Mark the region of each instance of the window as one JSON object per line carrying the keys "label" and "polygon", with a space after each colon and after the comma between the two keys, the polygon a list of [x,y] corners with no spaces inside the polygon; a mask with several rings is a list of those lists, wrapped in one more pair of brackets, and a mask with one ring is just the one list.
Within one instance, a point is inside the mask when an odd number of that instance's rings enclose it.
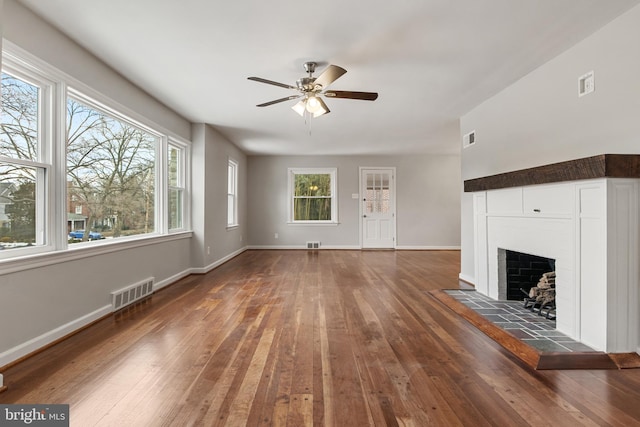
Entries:
{"label": "window", "polygon": [[184,220],[185,177],[185,157],[186,147],[182,146],[175,142],[170,142],[168,148],[168,187],[169,199],[168,203],[169,221],[169,230],[183,229],[185,225]]}
{"label": "window", "polygon": [[290,201],[289,208],[290,216],[289,221],[292,223],[337,223],[337,208],[336,177],[337,173],[335,168],[321,169],[298,168],[294,169],[289,169],[289,187]]}
{"label": "window", "polygon": [[237,203],[237,191],[238,169],[238,163],[232,159],[228,159],[228,177],[227,220],[227,227],[238,226]]}
{"label": "window", "polygon": [[1,88],[2,106],[0,117],[0,249],[30,249],[34,247],[43,247],[48,243],[46,239],[46,213],[47,209],[45,196],[51,165],[49,161],[50,146],[47,129],[49,125],[48,114],[51,86],[41,76],[9,66],[3,69],[1,75]]}
{"label": "window", "polygon": [[[83,214],[87,216],[85,226],[87,230],[100,232],[105,237],[117,237],[152,233],[156,231],[155,214],[156,151],[161,137],[120,118],[115,118],[83,98],[82,102],[76,95],[67,98],[67,196],[70,201],[74,197],[84,208]],[[89,239],[89,232],[85,230],[83,241]]]}
{"label": "window", "polygon": [[[7,258],[54,250],[66,250],[71,243],[85,241],[96,235],[109,239],[150,235],[185,229],[187,225],[189,143],[167,136],[134,112],[124,111],[124,107],[113,108],[114,103],[98,93],[58,71],[8,42],[2,53],[0,127],[0,258]],[[73,240],[67,236],[76,230]],[[99,245],[96,239],[89,245]]]}

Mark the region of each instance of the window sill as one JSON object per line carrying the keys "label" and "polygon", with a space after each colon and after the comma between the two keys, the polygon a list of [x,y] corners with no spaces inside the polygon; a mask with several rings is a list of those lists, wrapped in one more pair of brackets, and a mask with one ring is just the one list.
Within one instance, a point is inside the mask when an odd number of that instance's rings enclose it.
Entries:
{"label": "window sill", "polygon": [[236,229],[240,227],[239,224],[235,224],[233,225],[227,225],[226,230],[229,231]]}
{"label": "window sill", "polygon": [[73,244],[66,250],[53,250],[48,252],[36,254],[32,254],[14,258],[6,258],[0,262],[0,275],[18,272],[23,270],[47,266],[75,260],[128,249],[171,241],[191,238],[193,234],[192,230],[184,232],[163,235],[155,235],[117,240],[89,242],[86,244]]}

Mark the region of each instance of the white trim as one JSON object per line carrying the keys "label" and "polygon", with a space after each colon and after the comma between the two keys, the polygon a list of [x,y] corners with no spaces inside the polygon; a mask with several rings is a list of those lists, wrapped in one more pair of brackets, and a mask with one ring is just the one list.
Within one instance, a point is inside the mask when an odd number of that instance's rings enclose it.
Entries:
{"label": "white trim", "polygon": [[112,306],[109,304],[98,309],[81,317],[58,327],[8,350],[0,354],[0,368],[8,364],[40,349],[53,342],[66,336],[99,319],[112,313]]}
{"label": "white trim", "polygon": [[393,218],[393,247],[389,248],[379,248],[382,249],[397,249],[397,224],[396,217],[397,219],[396,188],[396,167],[366,167],[360,166],[358,170],[358,176],[359,184],[358,188],[359,194],[358,203],[359,223],[359,244],[361,249],[376,249],[374,248],[364,248],[363,238],[364,240],[363,231],[364,224],[363,221],[364,216],[363,209],[363,188],[362,175],[364,170],[383,170],[381,171],[390,170],[392,175],[390,184],[391,198],[391,207]]}
{"label": "white trim", "polygon": [[462,248],[459,246],[396,246],[396,248],[394,249],[401,250],[459,250]]}
{"label": "white trim", "polygon": [[[237,160],[228,155],[227,162],[227,229],[239,226],[238,220],[239,216],[238,209],[238,190],[239,164]],[[231,196],[233,200],[232,221],[229,223],[229,197]],[[232,192],[228,191],[232,186]],[[230,177],[230,171],[231,175],[231,180]]]}
{"label": "white trim", "polygon": [[[332,167],[320,168],[314,167],[291,167],[287,169],[287,225],[299,224],[306,225],[317,225],[321,224],[332,225],[336,225],[339,223],[338,218],[338,204],[339,204],[337,179],[338,181],[338,167]],[[294,220],[293,204],[294,178],[296,174],[300,175],[317,174],[329,174],[331,177],[331,220],[306,221],[298,221]]]}
{"label": "white trim", "polygon": [[[25,249],[16,249],[2,254],[0,264],[12,266],[9,271],[1,270],[0,275],[16,271],[31,267],[35,258],[42,254],[56,260],[58,255],[62,254],[62,259],[67,256],[67,251],[86,250],[89,257],[95,254],[84,245],[75,245],[71,248],[67,247],[66,230],[66,155],[65,150],[66,110],[67,99],[72,98],[114,119],[133,126],[147,132],[157,138],[155,167],[155,221],[156,233],[132,236],[131,239],[139,239],[143,241],[168,233],[179,234],[189,231],[191,226],[190,193],[191,142],[172,132],[141,114],[119,103],[14,44],[5,40],[2,49],[3,68],[20,78],[24,76],[30,81],[37,81],[43,92],[45,120],[41,125],[44,133],[40,144],[50,144],[45,149],[47,167],[47,189],[43,190],[46,203],[46,213],[42,213],[46,220],[47,232],[42,245]],[[168,230],[167,175],[167,148],[169,143],[183,148],[183,165],[185,177],[183,197],[183,229]],[[92,241],[92,246],[98,244]],[[49,262],[43,265],[53,264]]]}
{"label": "white trim", "polygon": [[245,246],[212,263],[204,267],[200,268],[191,268],[188,273],[195,274],[205,274],[209,272],[228,261],[246,251],[249,247]]}
{"label": "white trim", "polygon": [[45,253],[15,258],[10,258],[0,261],[0,276],[29,269],[38,268],[47,266],[105,254],[140,247],[172,241],[192,238],[193,232],[183,232],[181,233],[173,233],[169,235],[146,235],[143,237],[136,237],[128,239],[126,237],[115,239],[108,239],[100,241],[94,241],[85,245],[81,243],[72,245],[68,250],[60,251],[52,251]]}
{"label": "white trim", "polygon": [[[247,247],[248,249],[259,250],[310,250],[304,245],[252,245]],[[348,245],[323,245],[318,249],[313,250],[361,250],[360,246]]]}
{"label": "white trim", "polygon": [[462,273],[459,273],[459,280],[463,281],[475,287],[475,278]]}

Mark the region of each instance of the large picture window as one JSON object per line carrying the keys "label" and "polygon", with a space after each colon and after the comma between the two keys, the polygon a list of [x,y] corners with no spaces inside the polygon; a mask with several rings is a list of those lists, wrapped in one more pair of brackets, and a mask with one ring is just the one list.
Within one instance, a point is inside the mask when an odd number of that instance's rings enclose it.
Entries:
{"label": "large picture window", "polygon": [[290,215],[289,222],[294,223],[337,223],[336,170],[335,168],[320,169],[316,168],[291,168],[289,171],[289,186],[290,202],[289,209]]}
{"label": "large picture window", "polygon": [[73,240],[89,240],[151,233],[155,231],[155,211],[156,153],[160,137],[123,120],[112,117],[105,112],[73,97],[67,99],[67,197],[68,211],[77,213],[79,205],[85,219],[82,233],[69,234]]}
{"label": "large picture window", "polygon": [[49,251],[65,250],[72,246],[79,249],[86,245],[98,245],[97,241],[165,234],[185,230],[188,226],[188,179],[189,143],[168,135],[140,115],[128,110],[8,43],[2,55],[0,122],[0,258],[11,258]]}

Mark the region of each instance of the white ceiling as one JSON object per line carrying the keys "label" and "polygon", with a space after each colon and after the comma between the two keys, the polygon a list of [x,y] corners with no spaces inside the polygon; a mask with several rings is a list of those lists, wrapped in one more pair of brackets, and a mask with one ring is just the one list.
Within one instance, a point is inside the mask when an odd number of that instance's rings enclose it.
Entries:
{"label": "white ceiling", "polygon": [[[249,154],[360,154],[459,153],[458,118],[491,96],[565,50],[633,6],[640,0],[329,0],[320,2],[284,0],[120,0],[98,1],[76,0],[19,0],[89,50],[120,73],[190,121],[209,123]],[[295,80],[305,75],[302,64],[310,59],[320,63],[316,77],[328,63],[345,67],[349,72],[332,84],[330,89],[379,92],[376,102],[339,99],[326,99],[332,113],[307,122],[290,109],[296,100],[258,109],[254,105],[289,95],[294,91],[247,80],[250,75],[295,85]]]}

